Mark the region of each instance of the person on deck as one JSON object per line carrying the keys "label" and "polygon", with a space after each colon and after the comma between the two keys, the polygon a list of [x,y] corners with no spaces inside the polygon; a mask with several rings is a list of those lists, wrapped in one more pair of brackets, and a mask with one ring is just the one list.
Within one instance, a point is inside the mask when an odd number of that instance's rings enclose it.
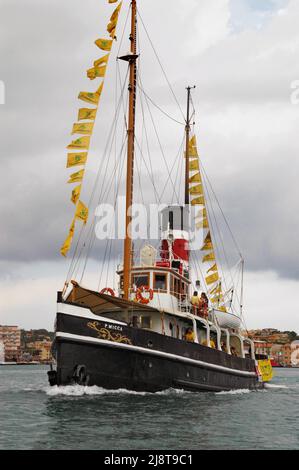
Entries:
{"label": "person on deck", "polygon": [[195,340],[195,336],[194,332],[192,328],[188,328],[185,334],[185,335],[184,339],[189,342],[194,342]]}
{"label": "person on deck", "polygon": [[195,315],[199,315],[200,298],[198,296],[198,292],[196,291],[195,290],[191,299],[191,303],[193,307],[193,312]]}
{"label": "person on deck", "polygon": [[200,300],[201,307],[200,308],[201,314],[200,316],[204,317],[202,318],[208,319],[208,315],[209,301],[207,295],[203,292],[202,292]]}

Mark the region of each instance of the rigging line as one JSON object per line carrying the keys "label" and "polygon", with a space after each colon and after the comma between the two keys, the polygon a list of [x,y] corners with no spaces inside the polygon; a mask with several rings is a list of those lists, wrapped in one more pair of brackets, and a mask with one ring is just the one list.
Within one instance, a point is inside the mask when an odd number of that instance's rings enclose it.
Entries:
{"label": "rigging line", "polygon": [[138,9],[137,13],[139,18],[140,18],[142,25],[153,50],[157,60],[160,66],[164,76],[173,96],[176,103],[183,117],[184,122],[186,122],[185,116],[179,103],[178,99],[177,99],[173,89],[169,80],[162,64],[152,41],[145,25]]}
{"label": "rigging line", "polygon": [[[209,214],[211,213],[213,217],[214,221],[213,222],[211,217],[209,217],[209,221],[211,225],[211,228],[216,238],[216,233],[218,233],[219,231],[219,236],[222,246],[227,266],[229,273],[229,268],[223,241],[220,232],[217,221],[211,201],[209,191],[207,187],[206,186],[206,190],[208,198],[206,198],[206,201],[209,207],[207,209]],[[221,257],[219,256],[220,261],[219,265],[222,273],[222,277],[225,285],[226,290],[228,290],[226,279],[224,275],[224,270],[222,266],[221,259]],[[217,244],[217,250],[220,254],[220,251]],[[214,223],[215,221],[215,225],[216,227],[214,231]],[[214,248],[215,250],[215,245]]]}
{"label": "rigging line", "polygon": [[[152,123],[156,136],[160,149],[165,165],[172,185],[174,187],[171,177],[168,164],[166,159],[165,156],[161,142],[158,134],[154,119],[153,118],[148,102],[147,98],[145,96],[145,99],[147,106],[149,114],[151,118]],[[177,202],[179,205],[179,198],[177,194],[176,192]]]}
{"label": "rigging line", "polygon": [[227,227],[234,243],[239,255],[242,261],[244,259],[238,244],[233,233],[231,229],[228,221],[222,209],[218,199],[216,195],[211,182],[208,176],[202,163],[201,164],[201,165],[207,181],[210,187],[215,199]]}
{"label": "rigging line", "polygon": [[[162,196],[163,197],[166,190],[166,188],[171,177],[173,171],[177,163],[177,171],[180,166],[179,164],[179,160],[182,154],[182,153],[184,142],[185,137],[183,135],[183,139],[181,143],[180,147],[176,156],[169,174],[165,183],[164,188],[160,196],[162,200]],[[173,189],[173,191],[175,187],[177,185],[172,183]]]}
{"label": "rigging line", "polygon": [[124,26],[122,32],[122,34],[119,45],[117,52],[117,56],[119,55],[121,47],[123,42],[124,34],[126,30],[127,25],[130,12],[131,8],[130,6],[128,9],[126,18]]}
{"label": "rigging line", "polygon": [[136,136],[135,134],[135,139],[134,139],[136,143],[141,156],[146,168],[150,179],[155,193],[156,198],[156,202],[157,201],[160,203],[159,195],[154,182],[153,175],[152,176],[149,170],[146,162],[144,158],[143,153],[141,149],[138,141]]}
{"label": "rigging line", "polygon": [[[222,247],[225,261],[227,270],[231,278],[232,283],[234,286],[234,282],[231,270],[229,266],[229,264],[226,252],[225,247],[224,241],[220,230],[212,203],[210,203],[211,210],[215,221],[216,228],[218,232]],[[209,200],[210,202],[211,200],[210,193],[208,187],[206,187],[207,192]],[[240,304],[240,300],[237,291],[235,294]],[[226,281],[224,276],[224,279],[226,288],[227,290],[227,286]],[[206,177],[206,172],[205,175]]]}
{"label": "rigging line", "polygon": [[165,111],[153,101],[153,99],[145,92],[143,88],[141,88],[137,85],[140,89],[141,91],[153,105],[154,106],[163,114],[171,120],[180,125],[185,126],[185,123],[183,123],[174,118],[169,114]]}
{"label": "rigging line", "polygon": [[[123,143],[120,154],[120,159],[119,159],[121,166],[120,164],[120,169],[118,177],[118,181],[117,188],[116,197],[114,201],[114,212],[115,214],[115,210],[117,201],[117,195],[118,197],[121,182],[121,178],[123,173],[123,169],[125,160],[125,152],[124,152],[126,140],[127,140],[125,135],[123,142]],[[107,241],[106,239],[104,260],[103,260],[101,273],[99,278],[98,289],[99,290],[102,279],[105,264],[106,260],[106,255],[109,243],[109,238]],[[112,224],[110,228],[109,234],[110,236],[112,229]],[[109,265],[108,268],[109,270]]]}
{"label": "rigging line", "polygon": [[[184,174],[183,169],[184,159],[182,158],[184,145],[185,145],[185,136],[183,136],[183,138],[179,151],[177,158],[178,156],[179,161],[177,165],[177,170],[175,180],[175,184],[174,182],[175,187],[179,186],[179,194],[181,190],[182,181],[182,178],[180,178],[180,175]],[[175,193],[174,189],[173,189],[171,201],[171,204],[175,203],[174,202]],[[167,182],[166,185],[168,182],[167,180]]]}
{"label": "rigging line", "polygon": [[[94,197],[95,192],[98,182],[100,174],[104,165],[105,160],[107,156],[107,152],[110,139],[113,132],[114,125],[113,124],[113,122],[109,131],[106,145],[104,151],[104,155],[99,167],[97,174],[96,179],[94,183],[92,192],[88,203],[88,207],[89,207]],[[83,234],[86,227],[84,224],[80,229],[79,234],[75,248],[70,265],[66,279],[67,283],[75,270],[78,260],[75,259],[78,251],[79,244],[81,240]],[[123,97],[125,87],[125,83],[124,83],[119,101],[119,105],[118,107],[117,114],[115,113],[113,121],[115,120],[119,112],[119,108],[121,101]]]}

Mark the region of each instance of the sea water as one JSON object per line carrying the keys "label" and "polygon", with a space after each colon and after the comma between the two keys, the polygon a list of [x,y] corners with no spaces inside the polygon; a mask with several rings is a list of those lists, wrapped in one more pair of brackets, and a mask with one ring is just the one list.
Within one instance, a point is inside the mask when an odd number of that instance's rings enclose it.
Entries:
{"label": "sea water", "polygon": [[219,449],[299,449],[299,369],[275,369],[275,377],[272,383],[263,391],[252,392],[248,390],[214,393],[191,393],[173,389],[158,393],[135,393],[124,390],[108,391],[98,387],[67,386],[63,387],[50,387],[47,383],[47,366],[0,366],[0,449],[47,449],[168,450]]}

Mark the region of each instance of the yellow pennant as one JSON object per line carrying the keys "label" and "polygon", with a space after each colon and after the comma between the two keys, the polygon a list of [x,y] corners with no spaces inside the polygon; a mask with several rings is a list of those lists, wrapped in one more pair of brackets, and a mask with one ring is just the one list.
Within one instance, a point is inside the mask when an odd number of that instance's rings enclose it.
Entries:
{"label": "yellow pennant", "polygon": [[70,180],[69,178],[68,183],[70,183],[81,182],[83,178],[84,174],[84,169],[83,169],[79,171],[70,175]]}
{"label": "yellow pennant", "polygon": [[207,217],[207,211],[205,207],[203,209],[199,210],[196,216],[196,218],[202,218]]}
{"label": "yellow pennant", "polygon": [[67,168],[74,167],[74,166],[83,165],[86,163],[88,154],[87,152],[81,152],[77,153],[68,153],[67,158]]}
{"label": "yellow pennant", "polygon": [[211,298],[211,303],[215,304],[219,304],[220,302],[224,300],[224,299],[223,295],[221,295]]}
{"label": "yellow pennant", "polygon": [[94,123],[76,123],[73,125],[72,134],[80,134],[91,135],[93,130]]}
{"label": "yellow pennant", "polygon": [[190,147],[189,145],[189,157],[198,157],[198,152],[196,147]]}
{"label": "yellow pennant", "polygon": [[192,200],[191,203],[192,206],[200,205],[204,205],[205,204],[204,197],[202,196],[200,197],[198,197]]}
{"label": "yellow pennant", "polygon": [[86,224],[88,217],[88,209],[79,199],[79,201],[76,207],[75,217],[81,220]]}
{"label": "yellow pennant", "polygon": [[100,58],[95,61],[94,62],[94,67],[99,67],[100,65],[107,64],[109,59],[110,54],[106,54],[106,55]]}
{"label": "yellow pennant", "polygon": [[208,275],[211,271],[212,272],[218,271],[218,270],[216,262],[207,272]]}
{"label": "yellow pennant", "polygon": [[210,285],[219,280],[219,276],[217,271],[216,273],[210,275],[205,278],[207,285]]}
{"label": "yellow pennant", "polygon": [[204,244],[211,243],[212,243],[211,235],[210,231],[209,231],[206,236],[204,242]]}
{"label": "yellow pennant", "polygon": [[119,0],[108,0],[108,3],[111,4],[115,3]]}
{"label": "yellow pennant", "polygon": [[217,285],[217,286],[213,288],[213,289],[209,291],[209,294],[213,295],[213,294],[217,295],[215,294],[220,294],[222,289],[221,290],[221,285]]}
{"label": "yellow pennant", "polygon": [[89,136],[87,137],[81,137],[71,142],[72,143],[67,146],[68,149],[88,149],[90,144],[90,138]]}
{"label": "yellow pennant", "polygon": [[209,219],[205,218],[203,220],[197,223],[196,222],[196,227],[199,231],[199,229],[204,229],[209,228],[209,225],[208,220]]}
{"label": "yellow pennant", "polygon": [[194,159],[196,160],[190,161],[189,168],[190,171],[199,171],[199,163],[198,159]]}
{"label": "yellow pennant", "polygon": [[191,147],[195,147],[197,146],[196,135],[195,135],[190,139],[189,144],[190,149]]}
{"label": "yellow pennant", "polygon": [[95,41],[95,44],[102,50],[107,51],[111,51],[112,46],[113,42],[113,40],[100,38]]}
{"label": "yellow pennant", "polygon": [[218,307],[218,311],[219,310],[223,312],[227,313],[227,308],[225,306],[222,306]]}
{"label": "yellow pennant", "polygon": [[97,91],[93,93],[87,92],[80,92],[78,98],[89,103],[91,103],[97,105],[98,105],[101,94],[102,93],[103,85],[104,82],[102,82]]}
{"label": "yellow pennant", "polygon": [[63,245],[60,250],[61,255],[66,256],[71,246],[74,233],[75,225],[75,218],[72,222],[69,232],[69,233]]}
{"label": "yellow pennant", "polygon": [[78,120],[95,120],[96,116],[97,109],[84,108],[80,108],[78,114]]}
{"label": "yellow pennant", "polygon": [[213,251],[209,253],[203,257],[202,262],[203,262],[215,261],[215,255],[214,251]]}
{"label": "yellow pennant", "polygon": [[90,68],[92,69],[87,70],[87,76],[90,80],[94,80],[96,78],[103,77],[105,76],[106,68],[107,67],[105,64],[104,66],[96,67]]}
{"label": "yellow pennant", "polygon": [[201,247],[201,251],[209,251],[213,249],[213,246],[211,242],[209,243],[204,244],[202,248]]}
{"label": "yellow pennant", "polygon": [[107,26],[107,30],[111,35],[112,31],[115,31],[117,23],[117,19],[116,19],[112,21],[110,21],[110,22]]}
{"label": "yellow pennant", "polygon": [[79,199],[81,191],[82,184],[81,186],[81,184],[77,186],[72,190],[71,201],[71,203],[72,201],[75,205]]}
{"label": "yellow pennant", "polygon": [[122,2],[120,2],[118,6],[115,9],[110,18],[110,22],[117,21],[119,16],[120,10],[122,6]]}
{"label": "yellow pennant", "polygon": [[203,195],[203,190],[202,185],[195,185],[197,186],[190,187],[189,190],[190,194],[197,195]]}
{"label": "yellow pennant", "polygon": [[202,185],[202,181],[200,173],[196,173],[194,176],[190,177],[189,182],[190,183],[201,183]]}

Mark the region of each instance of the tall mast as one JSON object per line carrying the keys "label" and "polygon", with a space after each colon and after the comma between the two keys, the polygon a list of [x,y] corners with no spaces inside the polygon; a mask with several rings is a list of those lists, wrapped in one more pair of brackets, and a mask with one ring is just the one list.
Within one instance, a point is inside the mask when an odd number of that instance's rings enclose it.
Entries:
{"label": "tall mast", "polygon": [[195,88],[195,86],[193,87],[188,86],[187,89],[187,110],[186,125],[185,129],[186,133],[186,143],[185,160],[186,158],[185,167],[185,205],[188,206],[190,202],[189,189],[189,163],[190,165],[189,158],[189,149],[190,133],[191,129],[190,122],[190,103],[191,89]]}
{"label": "tall mast", "polygon": [[131,54],[123,59],[129,61],[129,99],[128,122],[128,128],[127,132],[128,136],[127,159],[126,197],[126,216],[125,223],[126,231],[124,243],[124,269],[123,273],[124,279],[124,298],[129,299],[130,282],[132,262],[132,254],[131,222],[132,220],[131,209],[133,201],[133,188],[134,166],[134,148],[135,130],[136,84],[137,66],[136,61],[138,56],[136,55],[137,47],[136,27],[137,17],[137,11],[136,0],[132,0],[131,5],[131,32],[130,36],[131,46],[130,50]]}

